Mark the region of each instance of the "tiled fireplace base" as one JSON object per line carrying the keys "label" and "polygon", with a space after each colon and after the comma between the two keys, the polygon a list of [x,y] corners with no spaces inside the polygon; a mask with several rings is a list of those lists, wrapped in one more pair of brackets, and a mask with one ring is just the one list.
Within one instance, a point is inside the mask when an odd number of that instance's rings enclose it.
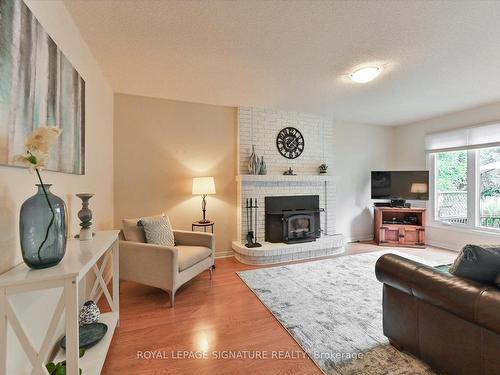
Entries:
{"label": "tiled fireplace base", "polygon": [[253,265],[260,265],[280,263],[312,258],[321,257],[338,254],[344,252],[344,239],[342,235],[332,235],[330,236],[324,236],[313,242],[292,244],[261,242],[262,247],[256,248],[247,248],[241,241],[233,241],[232,248],[235,254],[235,258],[242,263]]}

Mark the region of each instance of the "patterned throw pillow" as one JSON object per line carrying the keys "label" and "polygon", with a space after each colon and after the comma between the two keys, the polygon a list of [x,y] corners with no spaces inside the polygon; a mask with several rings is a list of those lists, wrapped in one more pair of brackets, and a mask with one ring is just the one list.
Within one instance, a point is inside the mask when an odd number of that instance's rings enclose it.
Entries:
{"label": "patterned throw pillow", "polygon": [[494,284],[500,273],[500,245],[472,245],[468,244],[461,251],[451,267],[450,266],[449,272],[457,276],[466,278],[487,284]]}
{"label": "patterned throw pillow", "polygon": [[139,220],[139,224],[143,226],[147,243],[155,244],[165,246],[175,246],[174,236],[172,228],[168,216],[164,215],[159,215],[161,216],[146,217]]}

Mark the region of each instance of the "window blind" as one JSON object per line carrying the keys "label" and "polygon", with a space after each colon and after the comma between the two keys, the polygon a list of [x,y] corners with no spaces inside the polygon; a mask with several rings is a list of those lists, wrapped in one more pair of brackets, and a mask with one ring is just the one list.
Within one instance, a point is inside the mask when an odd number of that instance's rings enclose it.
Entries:
{"label": "window blind", "polygon": [[425,138],[425,150],[430,153],[462,149],[471,149],[496,146],[500,146],[500,123],[493,123],[466,128],[463,128],[442,132],[427,134]]}

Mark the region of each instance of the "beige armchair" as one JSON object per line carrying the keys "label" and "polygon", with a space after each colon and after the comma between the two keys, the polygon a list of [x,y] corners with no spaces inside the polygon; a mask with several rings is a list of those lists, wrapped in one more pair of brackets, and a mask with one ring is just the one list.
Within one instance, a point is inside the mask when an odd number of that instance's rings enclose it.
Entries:
{"label": "beige armchair", "polygon": [[214,266],[215,250],[214,234],[209,233],[174,230],[175,246],[171,247],[150,244],[146,243],[143,227],[137,225],[138,219],[124,219],[123,224],[123,229],[120,235],[120,279],[132,281],[162,289],[169,293],[172,308],[176,291],[185,283],[204,271],[209,270],[211,279]]}

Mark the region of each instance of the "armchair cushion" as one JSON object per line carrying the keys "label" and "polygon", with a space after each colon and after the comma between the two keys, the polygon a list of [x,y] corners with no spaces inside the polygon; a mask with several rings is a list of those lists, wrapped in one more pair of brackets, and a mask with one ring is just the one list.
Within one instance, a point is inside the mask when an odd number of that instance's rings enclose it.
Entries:
{"label": "armchair cushion", "polygon": [[146,243],[145,233],[143,227],[138,225],[139,219],[122,219],[123,230],[123,234],[126,241],[129,241],[142,243]]}
{"label": "armchair cushion", "polygon": [[212,254],[212,250],[206,247],[200,246],[175,246],[178,250],[178,255],[179,273],[191,267],[201,261],[211,256]]}
{"label": "armchair cushion", "polygon": [[175,246],[174,235],[168,216],[164,215],[158,215],[160,216],[146,217],[140,219],[139,223],[143,226],[147,243],[165,246]]}

